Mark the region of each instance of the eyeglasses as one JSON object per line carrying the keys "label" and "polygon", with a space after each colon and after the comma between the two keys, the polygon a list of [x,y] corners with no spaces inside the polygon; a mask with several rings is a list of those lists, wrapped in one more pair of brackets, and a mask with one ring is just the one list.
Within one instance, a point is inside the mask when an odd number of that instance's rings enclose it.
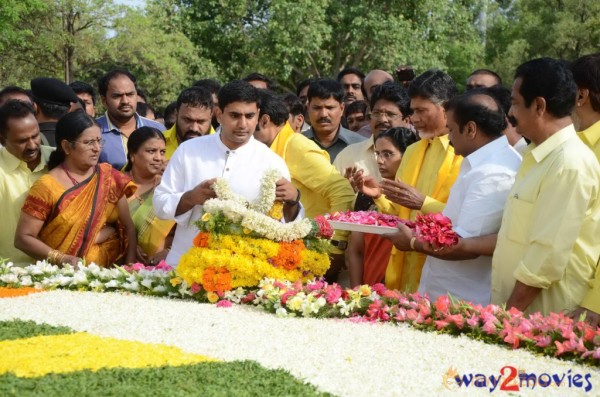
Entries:
{"label": "eyeglasses", "polygon": [[375,111],[370,113],[369,117],[372,119],[379,120],[383,118],[384,116],[389,120],[396,120],[400,118],[402,118],[402,114],[393,113],[389,112],[381,112]]}
{"label": "eyeglasses", "polygon": [[388,151],[384,151],[382,152],[375,152],[374,154],[376,159],[380,157],[384,159],[384,160],[388,160],[395,156],[395,153]]}
{"label": "eyeglasses", "polygon": [[104,146],[106,141],[103,139],[98,139],[96,140],[74,141],[70,141],[73,143],[79,143],[83,145],[88,149],[91,149],[97,146],[101,148]]}

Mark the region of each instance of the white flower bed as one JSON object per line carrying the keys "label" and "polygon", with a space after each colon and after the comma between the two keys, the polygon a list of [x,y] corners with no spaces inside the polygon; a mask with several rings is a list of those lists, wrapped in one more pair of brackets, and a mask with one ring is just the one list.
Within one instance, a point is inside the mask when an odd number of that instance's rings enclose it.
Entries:
{"label": "white flower bed", "polygon": [[[297,377],[315,385],[321,390],[344,396],[490,395],[490,384],[485,388],[470,387],[457,389],[453,380],[449,381],[449,389],[443,386],[443,376],[451,366],[461,374],[470,373],[498,376],[502,367],[509,365],[529,373],[566,375],[562,386],[523,388],[516,395],[536,396],[600,395],[600,370],[552,358],[538,357],[526,352],[477,342],[467,338],[422,332],[408,327],[388,324],[354,323],[349,321],[288,318],[281,318],[247,306],[219,308],[209,304],[123,294],[62,291],[52,291],[16,298],[0,299],[0,320],[20,319],[65,326],[98,335],[177,346],[188,352],[206,355],[225,360],[254,360],[269,368],[285,368]],[[590,392],[578,387],[565,387],[575,374],[589,374]],[[509,395],[498,386],[493,393]]]}

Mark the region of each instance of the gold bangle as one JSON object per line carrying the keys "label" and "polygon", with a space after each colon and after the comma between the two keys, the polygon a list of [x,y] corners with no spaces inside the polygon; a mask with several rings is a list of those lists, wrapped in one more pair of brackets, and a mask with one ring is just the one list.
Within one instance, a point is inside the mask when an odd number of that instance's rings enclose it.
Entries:
{"label": "gold bangle", "polygon": [[411,250],[415,251],[415,245],[416,237],[412,237],[410,241],[410,246]]}

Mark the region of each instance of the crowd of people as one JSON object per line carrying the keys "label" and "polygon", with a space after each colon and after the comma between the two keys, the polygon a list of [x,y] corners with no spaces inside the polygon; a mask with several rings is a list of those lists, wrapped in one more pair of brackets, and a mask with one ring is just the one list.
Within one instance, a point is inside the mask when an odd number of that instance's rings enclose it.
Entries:
{"label": "crowd of people", "polygon": [[598,326],[600,314],[600,53],[570,62],[548,58],[533,59],[517,67],[510,90],[492,70],[477,69],[468,77],[463,94],[449,75],[434,68],[417,75],[411,67],[400,67],[395,78],[384,70],[343,69],[335,78],[310,78],[298,84],[296,93],[277,94],[273,81],[258,72],[224,84],[206,78],[183,90],[162,114],[152,107],[129,70],[113,69],[98,79],[98,93],[105,113],[98,115],[97,91],[89,84],[43,77],[33,79],[28,89],[10,85],[0,91],[0,200],[5,212],[0,233],[0,256],[20,266],[44,259],[56,264],[94,262],[102,266],[137,262],[178,264],[179,258],[191,247],[204,202],[216,196],[212,186],[218,177],[226,180],[233,191],[251,202],[259,195],[261,177],[272,168],[282,175],[276,183],[276,201],[282,202],[282,223],[344,210],[375,210],[413,221],[419,213],[442,213],[450,219],[460,240],[450,248],[422,241],[413,230],[400,223],[397,232],[381,235],[337,230],[332,240],[327,280],[353,285],[383,283],[390,288],[426,294],[433,299],[445,294],[477,304],[502,304],[529,312],[568,312]]}

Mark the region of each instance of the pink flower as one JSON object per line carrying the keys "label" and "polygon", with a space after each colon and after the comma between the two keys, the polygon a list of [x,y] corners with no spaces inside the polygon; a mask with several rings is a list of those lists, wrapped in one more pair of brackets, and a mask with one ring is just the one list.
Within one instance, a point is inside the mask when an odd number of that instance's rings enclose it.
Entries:
{"label": "pink flower", "polygon": [[600,359],[600,347],[599,347],[594,350],[591,350],[586,352],[582,354],[582,357],[585,358],[591,355],[595,359]]}
{"label": "pink flower", "polygon": [[456,315],[451,315],[446,317],[446,319],[452,322],[460,329],[462,329],[464,325],[464,317],[460,314],[454,314]]}
{"label": "pink flower", "polygon": [[384,284],[380,283],[377,283],[371,286],[372,291],[373,291],[380,295],[384,295],[387,290]]}
{"label": "pink flower", "polygon": [[[315,281],[315,282],[307,284],[305,288],[309,291],[314,291],[323,289],[325,285],[325,283],[321,281]],[[302,290],[302,284],[299,284],[301,285],[297,288],[295,289]],[[293,286],[296,287],[296,285]]]}
{"label": "pink flower", "polygon": [[418,316],[418,312],[414,309],[411,309],[406,312],[407,319],[411,321],[415,321],[416,320]]}
{"label": "pink flower", "polygon": [[390,318],[389,313],[389,307],[383,304],[381,300],[376,300],[371,304],[369,305],[366,318],[372,321],[378,321],[376,320],[384,321],[388,321]]}
{"label": "pink flower", "polygon": [[434,322],[436,326],[437,330],[440,330],[446,327],[450,324],[448,321],[444,320],[436,320]]}
{"label": "pink flower", "polygon": [[402,308],[399,308],[398,311],[395,316],[394,319],[400,322],[405,322],[407,319],[407,313],[406,309]]}
{"label": "pink flower", "polygon": [[173,267],[169,265],[164,261],[166,260],[161,260],[154,268],[155,270],[159,270],[167,272],[173,270]]}
{"label": "pink flower", "polygon": [[485,322],[482,328],[484,332],[485,332],[490,335],[496,334],[497,333],[497,329],[495,323],[491,321],[486,321],[488,322]]}
{"label": "pink flower", "polygon": [[335,304],[341,297],[342,293],[341,292],[341,288],[337,285],[333,285],[335,286],[329,287],[327,288],[325,296],[326,297],[326,301],[330,304]]}
{"label": "pink flower", "polygon": [[192,294],[196,294],[201,291],[202,287],[198,284],[197,283],[193,283],[190,288]]}
{"label": "pink flower", "polygon": [[449,313],[449,309],[450,301],[449,297],[446,295],[440,295],[436,300],[434,305],[435,305],[436,310],[444,314]]}
{"label": "pink flower", "polygon": [[232,306],[232,303],[230,301],[226,300],[220,300],[216,305],[216,307],[223,308],[228,308]]}
{"label": "pink flower", "polygon": [[548,335],[539,335],[534,337],[534,340],[536,340],[536,346],[543,348],[547,347],[548,346],[552,343],[552,338]]}
{"label": "pink flower", "polygon": [[474,314],[467,320],[467,324],[471,327],[476,329],[479,325],[479,317],[475,314]]}

